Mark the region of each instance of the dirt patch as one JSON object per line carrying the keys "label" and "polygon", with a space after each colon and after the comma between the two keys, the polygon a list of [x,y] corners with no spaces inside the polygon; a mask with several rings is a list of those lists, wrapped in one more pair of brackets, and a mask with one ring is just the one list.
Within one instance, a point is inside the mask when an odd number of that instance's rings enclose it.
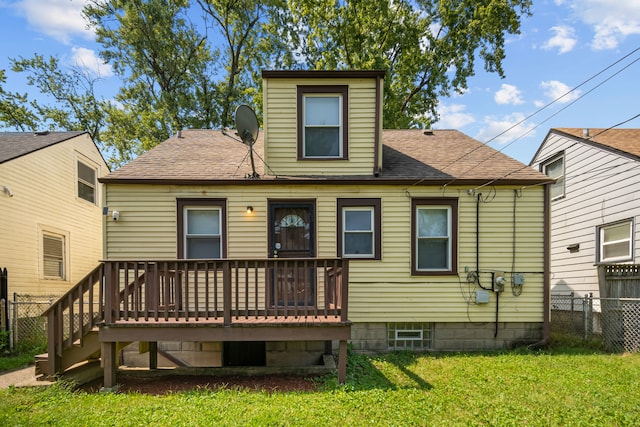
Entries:
{"label": "dirt patch", "polygon": [[[184,375],[170,375],[154,377],[146,377],[122,375],[117,375],[118,393],[137,393],[153,395],[163,395],[171,393],[194,390],[218,390],[223,389],[238,390],[238,389],[261,392],[286,392],[293,391],[312,392],[317,390],[318,384],[313,377],[305,377],[290,375],[235,376],[206,376]],[[100,392],[102,385],[102,378],[83,385],[78,388],[88,393],[95,393]]]}

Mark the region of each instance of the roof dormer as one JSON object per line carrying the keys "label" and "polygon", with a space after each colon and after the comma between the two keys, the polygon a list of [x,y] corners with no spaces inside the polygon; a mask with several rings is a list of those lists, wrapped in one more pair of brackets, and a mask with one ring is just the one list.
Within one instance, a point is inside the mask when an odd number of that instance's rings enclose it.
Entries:
{"label": "roof dormer", "polygon": [[382,165],[382,144],[381,140],[382,120],[382,87],[383,71],[263,71],[263,119],[265,160],[272,172],[277,175],[310,176],[350,176],[377,175]]}

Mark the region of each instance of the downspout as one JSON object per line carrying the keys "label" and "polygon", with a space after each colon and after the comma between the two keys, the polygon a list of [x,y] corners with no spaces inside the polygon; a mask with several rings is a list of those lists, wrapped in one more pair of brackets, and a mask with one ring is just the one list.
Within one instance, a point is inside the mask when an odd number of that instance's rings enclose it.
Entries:
{"label": "downspout", "polygon": [[531,350],[539,349],[548,345],[550,337],[550,256],[550,220],[551,216],[550,197],[550,184],[545,184],[544,195],[544,208],[543,253],[543,312],[543,340],[532,344],[528,348]]}
{"label": "downspout", "polygon": [[374,145],[374,157],[373,176],[378,177],[380,173],[379,163],[381,155],[381,144],[380,125],[381,103],[382,103],[380,91],[381,91],[381,76],[376,76],[375,115]]}

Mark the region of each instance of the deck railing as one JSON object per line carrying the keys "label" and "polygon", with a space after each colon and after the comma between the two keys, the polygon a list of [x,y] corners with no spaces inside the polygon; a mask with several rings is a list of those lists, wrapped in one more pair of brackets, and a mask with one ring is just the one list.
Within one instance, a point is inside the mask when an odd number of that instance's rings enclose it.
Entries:
{"label": "deck railing", "polygon": [[83,337],[98,324],[114,324],[124,322],[165,322],[169,321],[219,323],[227,326],[245,321],[276,323],[280,320],[284,323],[308,323],[315,318],[331,318],[340,322],[347,322],[348,280],[348,261],[339,259],[279,259],[204,260],[105,260],[44,313],[48,320],[48,348],[50,369],[67,348],[82,343]]}

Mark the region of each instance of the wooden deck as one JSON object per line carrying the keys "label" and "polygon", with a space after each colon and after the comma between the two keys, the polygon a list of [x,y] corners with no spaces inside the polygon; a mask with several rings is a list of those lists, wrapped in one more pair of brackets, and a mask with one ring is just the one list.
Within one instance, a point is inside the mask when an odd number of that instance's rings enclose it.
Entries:
{"label": "wooden deck", "polygon": [[63,371],[72,360],[65,361],[65,354],[72,346],[81,346],[88,333],[97,328],[105,373],[105,388],[115,386],[116,359],[115,350],[117,342],[201,341],[339,341],[338,378],[343,381],[346,374],[346,343],[350,338],[350,322],[347,315],[348,262],[338,259],[265,259],[261,260],[105,260],[47,311],[49,336],[48,345],[48,375]]}

